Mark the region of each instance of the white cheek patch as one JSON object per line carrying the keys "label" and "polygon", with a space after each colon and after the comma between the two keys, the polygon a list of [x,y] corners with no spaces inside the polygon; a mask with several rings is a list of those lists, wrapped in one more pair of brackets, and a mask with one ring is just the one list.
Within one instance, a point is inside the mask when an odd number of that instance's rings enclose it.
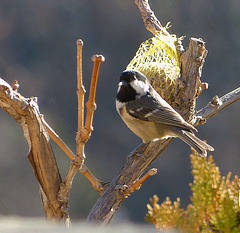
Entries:
{"label": "white cheek patch", "polygon": [[141,95],[146,95],[149,90],[149,84],[142,81],[136,80],[135,80],[130,83],[130,84],[135,91],[136,91],[138,95],[143,96]]}

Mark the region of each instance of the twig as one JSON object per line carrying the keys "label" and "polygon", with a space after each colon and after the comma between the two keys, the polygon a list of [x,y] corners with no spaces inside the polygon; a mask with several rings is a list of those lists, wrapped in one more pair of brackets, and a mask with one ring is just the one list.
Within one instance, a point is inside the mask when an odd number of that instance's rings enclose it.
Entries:
{"label": "twig", "polygon": [[[156,17],[154,13],[151,9],[149,5],[148,0],[135,0],[135,3],[138,7],[141,13],[143,20],[144,23],[147,30],[151,32],[151,33],[155,35],[158,31],[162,31],[163,29],[163,28],[160,22]],[[169,34],[165,29],[164,32],[167,36]]]}
{"label": "twig", "polygon": [[[56,133],[48,124],[45,120],[43,114],[42,116],[42,121],[44,124],[46,128],[48,134],[56,143],[65,153],[71,160],[73,160],[75,159],[75,155],[74,154],[70,149],[62,140]],[[89,170],[86,165],[82,164],[82,166],[79,170],[91,183],[94,189],[100,193],[104,190],[105,184],[95,177]]]}
{"label": "twig", "polygon": [[84,153],[84,143],[86,142],[80,142],[82,141],[81,138],[83,137],[83,133],[84,115],[84,103],[85,89],[83,85],[82,76],[82,50],[83,44],[82,40],[78,39],[76,45],[77,43],[77,86],[78,106],[78,129],[76,137],[77,151],[77,157],[81,157],[82,162],[82,164],[85,156]]}
{"label": "twig", "polygon": [[74,153],[70,150],[70,149],[62,140],[59,136],[49,125],[45,120],[43,115],[41,115],[42,121],[44,124],[48,134],[56,143],[65,153],[72,161],[75,157]]}
{"label": "twig", "polygon": [[[82,50],[83,44],[82,40],[78,39],[76,43],[77,45],[77,87],[78,105],[78,132],[80,133],[82,129],[84,122],[84,96],[86,92],[82,81]],[[78,136],[80,136],[79,134]]]}
{"label": "twig", "polygon": [[144,176],[143,176],[138,180],[134,182],[130,188],[128,189],[127,190],[125,194],[126,194],[127,197],[129,195],[136,190],[139,190],[141,186],[143,183],[144,182],[149,178],[157,173],[157,169],[155,168],[150,169]]}
{"label": "twig", "polygon": [[[95,55],[92,57],[92,61],[94,61],[94,65],[92,75],[91,84],[90,88],[89,99],[86,104],[87,110],[85,126],[81,128],[79,125],[78,129],[81,130],[77,132],[76,143],[77,141],[77,156],[83,156],[84,158],[84,146],[88,139],[90,138],[92,130],[93,130],[92,123],[94,111],[96,110],[96,106],[95,99],[97,82],[100,65],[105,60],[103,55]],[[82,103],[82,99],[83,97],[82,95],[80,99],[79,97],[79,101]],[[79,108],[81,106],[83,109],[83,106],[79,104]],[[82,84],[82,80],[80,83]],[[78,121],[82,123],[80,120]]]}
{"label": "twig", "polygon": [[105,183],[99,180],[91,173],[87,167],[83,164],[79,171],[90,181],[94,189],[100,194],[105,190],[107,183]]}
{"label": "twig", "polygon": [[216,115],[222,110],[226,107],[238,100],[240,99],[240,88],[238,88],[228,93],[220,98],[217,96],[213,97],[213,99],[203,108],[197,112],[195,121],[194,125],[204,124],[208,118],[212,117],[212,116]]}
{"label": "twig", "polygon": [[86,130],[87,134],[83,136],[86,136],[84,137],[82,136],[81,140],[85,141],[86,142],[89,138],[93,129],[92,124],[94,111],[96,110],[96,105],[95,101],[96,91],[97,81],[99,72],[100,64],[105,60],[104,56],[100,55],[93,55],[92,58],[93,63],[94,61],[94,65],[92,74],[91,85],[90,89],[89,98],[86,104],[87,109],[86,120],[84,129]]}
{"label": "twig", "polygon": [[[83,85],[82,76],[82,49],[83,43],[80,39],[77,42],[77,84],[78,106],[78,131],[76,137],[77,150],[76,155],[71,162],[68,172],[65,179],[61,184],[58,196],[59,200],[65,208],[66,213],[67,212],[69,195],[72,184],[73,179],[77,171],[83,167],[85,155],[84,152],[84,148],[85,144],[90,137],[93,129],[92,126],[93,114],[96,108],[95,98],[97,82],[100,65],[104,60],[104,57],[101,55],[95,55],[91,58],[94,62],[94,66],[93,69],[90,90],[88,103],[87,101],[86,105],[87,109],[86,120],[83,128],[84,106],[84,100],[85,90]],[[93,182],[94,177],[91,173],[86,171],[86,170],[82,170],[87,177]],[[97,183],[96,185],[97,189],[98,187]]]}

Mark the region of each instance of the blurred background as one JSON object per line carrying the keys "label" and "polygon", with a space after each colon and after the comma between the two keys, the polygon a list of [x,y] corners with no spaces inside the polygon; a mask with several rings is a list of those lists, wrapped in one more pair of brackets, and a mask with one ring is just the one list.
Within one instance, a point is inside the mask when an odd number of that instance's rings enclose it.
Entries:
{"label": "blurred background", "polygon": [[[88,94],[92,68],[91,56],[96,53],[104,55],[106,60],[101,66],[97,91],[97,110],[94,116],[94,130],[91,138],[86,147],[86,165],[101,180],[110,182],[124,164],[127,156],[141,141],[124,124],[116,112],[114,100],[119,76],[136,52],[141,42],[153,36],[145,28],[139,11],[133,0],[22,0],[0,0],[0,76],[11,84],[16,78],[20,84],[19,92],[26,97],[34,96],[38,97],[40,109],[49,123],[71,149],[75,152],[75,136],[77,128],[76,59],[76,41],[79,37],[84,41],[83,56],[83,72],[84,84]],[[150,4],[156,15],[163,25],[171,22],[170,32],[179,36],[186,36],[183,43],[186,49],[190,37],[203,38],[209,52],[203,68],[202,81],[209,83],[209,89],[203,92],[197,102],[197,109],[203,108],[215,95],[221,96],[238,87],[240,83],[239,75],[240,69],[240,24],[240,2],[233,0],[194,1],[190,0],[150,0]],[[0,215],[43,216],[38,186],[27,158],[28,146],[20,126],[6,113],[0,108]],[[183,208],[190,202],[191,191],[189,185],[192,181],[189,156],[190,150],[188,146],[176,138],[151,166],[158,169],[158,174],[145,182],[141,189],[125,200],[115,216],[115,221],[127,220],[143,222],[147,210],[146,205],[154,194],[157,194],[162,202],[168,195],[173,201],[180,196]],[[212,154],[223,175],[229,171],[239,176],[240,150],[240,102],[236,102],[216,116],[208,120],[207,124],[198,127],[199,131],[198,136],[203,139],[216,148]],[[85,219],[98,198],[98,194],[80,173],[75,177],[70,195],[70,218],[78,220]],[[69,158],[52,142],[63,179],[69,166]]]}

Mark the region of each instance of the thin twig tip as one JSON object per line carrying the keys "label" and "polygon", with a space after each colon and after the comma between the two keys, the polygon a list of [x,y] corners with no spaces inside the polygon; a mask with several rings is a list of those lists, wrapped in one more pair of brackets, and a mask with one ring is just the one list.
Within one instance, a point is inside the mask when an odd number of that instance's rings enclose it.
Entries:
{"label": "thin twig tip", "polygon": [[105,57],[102,55],[98,55],[96,54],[92,56],[91,60],[94,62],[96,61],[103,62],[105,61]]}
{"label": "thin twig tip", "polygon": [[12,89],[15,91],[17,91],[19,87],[19,85],[18,80],[14,80],[14,82],[12,84]]}
{"label": "thin twig tip", "polygon": [[79,38],[76,42],[77,46],[79,46],[83,47],[83,41],[80,39]]}
{"label": "thin twig tip", "polygon": [[156,174],[157,172],[157,168],[153,168],[151,169],[150,169],[148,173],[149,173],[150,176],[152,176]]}

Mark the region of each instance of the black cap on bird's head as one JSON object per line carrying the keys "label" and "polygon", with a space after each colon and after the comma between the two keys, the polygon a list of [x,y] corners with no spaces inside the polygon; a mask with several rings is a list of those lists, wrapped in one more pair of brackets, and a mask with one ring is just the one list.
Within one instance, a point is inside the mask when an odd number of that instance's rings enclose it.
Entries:
{"label": "black cap on bird's head", "polygon": [[119,86],[117,94],[117,99],[122,102],[126,102],[130,101],[135,100],[137,96],[140,96],[147,93],[149,90],[149,84],[147,79],[141,72],[134,70],[126,70],[121,74],[119,82]]}
{"label": "black cap on bird's head", "polygon": [[136,70],[126,70],[124,71],[123,71],[120,77],[120,82],[123,81],[127,82],[128,83],[137,79],[137,80],[142,81],[145,83],[148,82],[146,77],[140,72]]}

